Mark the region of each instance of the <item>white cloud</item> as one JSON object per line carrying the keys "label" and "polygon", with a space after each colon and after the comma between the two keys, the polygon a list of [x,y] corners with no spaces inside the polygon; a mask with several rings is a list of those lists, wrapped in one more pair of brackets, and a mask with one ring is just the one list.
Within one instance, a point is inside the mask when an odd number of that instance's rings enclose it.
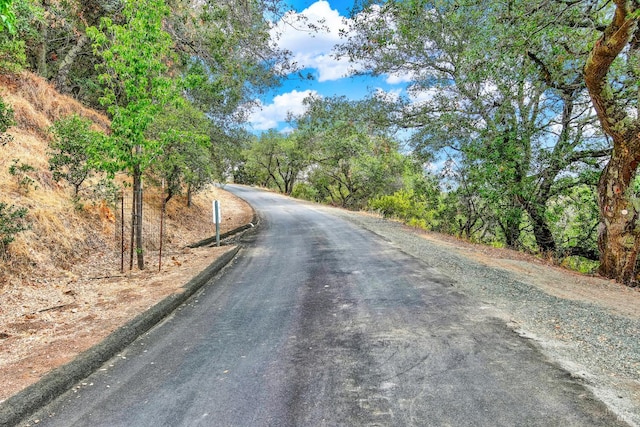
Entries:
{"label": "white cloud", "polygon": [[428,88],[423,88],[417,89],[415,88],[410,91],[410,95],[409,97],[413,103],[419,105],[431,102],[437,95],[443,91],[443,88],[435,87]]}
{"label": "white cloud", "polygon": [[414,77],[412,73],[407,71],[408,72],[401,72],[386,75],[386,83],[393,85],[397,84],[408,83],[414,81]]}
{"label": "white cloud", "polygon": [[374,96],[382,100],[386,100],[390,102],[394,102],[398,100],[402,94],[403,90],[402,88],[398,88],[386,91],[382,88],[378,87],[374,89]]}
{"label": "white cloud", "polygon": [[302,101],[309,96],[318,96],[317,92],[313,90],[298,91],[294,90],[291,92],[282,94],[274,97],[272,104],[264,105],[259,101],[257,101],[258,106],[249,116],[248,120],[254,129],[259,130],[266,130],[278,127],[278,123],[286,120],[288,114],[301,115],[307,110]]}
{"label": "white cloud", "polygon": [[301,68],[312,68],[318,71],[318,82],[337,80],[349,74],[350,64],[347,58],[337,58],[331,53],[334,46],[340,42],[340,30],[348,30],[348,20],[342,17],[337,10],[332,10],[328,2],[324,0],[319,0],[300,13],[290,12],[278,22],[272,31],[272,38],[277,39],[278,47],[291,51],[293,55],[293,59]]}

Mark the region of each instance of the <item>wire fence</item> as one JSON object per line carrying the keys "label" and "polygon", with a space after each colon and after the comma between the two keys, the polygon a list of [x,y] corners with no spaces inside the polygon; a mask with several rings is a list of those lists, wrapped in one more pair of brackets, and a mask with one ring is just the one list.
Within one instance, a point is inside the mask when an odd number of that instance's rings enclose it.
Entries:
{"label": "wire fence", "polygon": [[115,247],[120,263],[120,271],[124,272],[126,268],[133,270],[134,259],[137,255],[134,240],[135,225],[138,218],[142,218],[142,249],[146,266],[156,266],[160,271],[162,264],[162,255],[165,219],[163,205],[164,197],[163,193],[143,192],[142,214],[135,216],[133,208],[133,189],[124,187],[116,196],[115,204]]}

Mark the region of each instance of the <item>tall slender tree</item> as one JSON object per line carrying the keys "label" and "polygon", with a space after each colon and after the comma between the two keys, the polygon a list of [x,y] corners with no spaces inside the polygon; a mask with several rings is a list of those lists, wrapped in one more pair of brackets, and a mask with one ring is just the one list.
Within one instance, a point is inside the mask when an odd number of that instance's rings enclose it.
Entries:
{"label": "tall slender tree", "polygon": [[104,17],[99,28],[92,27],[87,30],[92,39],[95,51],[104,61],[100,79],[105,89],[101,99],[112,119],[112,134],[106,147],[108,156],[104,166],[113,172],[120,170],[128,171],[133,180],[133,198],[132,219],[138,268],[144,269],[142,222],[142,175],[160,148],[158,141],[147,139],[145,133],[153,118],[173,95],[172,82],[167,75],[170,56],[171,38],[163,29],[163,19],[170,13],[163,0],[126,0],[123,12],[125,24],[114,24],[112,20]]}

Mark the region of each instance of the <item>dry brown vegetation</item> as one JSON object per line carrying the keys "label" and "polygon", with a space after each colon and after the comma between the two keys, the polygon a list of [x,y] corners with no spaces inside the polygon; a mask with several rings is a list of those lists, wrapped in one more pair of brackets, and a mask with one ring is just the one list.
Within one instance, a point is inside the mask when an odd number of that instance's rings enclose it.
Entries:
{"label": "dry brown vegetation", "polygon": [[[172,292],[178,292],[180,287],[228,248],[187,249],[186,245],[212,235],[211,216],[211,199],[220,199],[225,206],[223,232],[252,221],[252,210],[247,204],[224,191],[213,187],[195,196],[193,207],[187,208],[185,198],[175,197],[167,206],[162,271],[158,272],[158,253],[147,256],[147,270],[120,272],[120,257],[114,237],[115,208],[102,200],[85,200],[80,208],[72,201],[72,187],[54,181],[48,167],[49,128],[55,120],[70,114],[77,114],[92,120],[96,130],[108,131],[109,122],[106,116],[86,108],[70,97],[58,94],[46,81],[32,74],[26,73],[13,77],[0,76],[0,97],[15,110],[16,125],[7,132],[15,138],[0,148],[0,201],[28,209],[29,230],[19,233],[9,247],[8,257],[0,258],[0,402],[31,383],[53,368],[72,359],[75,355],[103,339],[107,334]],[[15,159],[33,167],[34,171],[26,173],[34,184],[26,187],[8,171]],[[149,187],[149,194],[156,192],[156,205],[161,199],[159,192]]]}
{"label": "dry brown vegetation", "polygon": [[[28,220],[32,225],[30,230],[20,233],[10,247],[9,259],[2,260],[3,282],[11,281],[10,276],[22,279],[31,276],[36,268],[40,272],[52,274],[68,268],[97,246],[105,244],[103,236],[93,234],[96,222],[110,221],[103,211],[91,207],[82,211],[75,211],[71,201],[69,188],[53,181],[48,165],[48,155],[49,129],[55,120],[71,114],[76,114],[91,119],[99,129],[107,130],[109,122],[105,116],[86,108],[72,98],[58,94],[46,81],[30,73],[24,73],[19,76],[3,76],[0,80],[0,96],[14,109],[16,125],[8,131],[14,138],[0,150],[0,201],[29,209]],[[33,166],[34,171],[26,174],[35,182],[29,187],[21,186],[19,177],[11,175],[8,170],[16,158],[22,164]]]}

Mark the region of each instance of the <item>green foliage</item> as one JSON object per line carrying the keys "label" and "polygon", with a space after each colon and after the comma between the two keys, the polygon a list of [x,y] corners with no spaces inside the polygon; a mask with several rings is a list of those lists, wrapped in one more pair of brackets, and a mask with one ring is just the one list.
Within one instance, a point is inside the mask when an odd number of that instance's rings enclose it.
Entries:
{"label": "green foliage", "polygon": [[578,272],[584,274],[594,274],[597,270],[600,262],[577,256],[570,256],[572,257],[567,257],[562,261],[561,265],[567,268]]}
{"label": "green foliage", "polygon": [[16,18],[11,22],[15,31],[0,31],[0,71],[4,73],[17,73],[30,65],[35,68],[35,62],[36,52],[41,46],[44,41],[41,30],[46,25],[44,9],[36,2],[29,0],[12,0],[10,10]]}
{"label": "green foliage", "polygon": [[430,227],[429,227],[426,219],[411,218],[407,223],[410,227],[419,228],[425,230],[430,230]]}
{"label": "green foliage", "polygon": [[584,254],[589,253],[598,254],[597,239],[598,226],[600,221],[595,187],[585,185],[579,185],[569,189],[562,195],[555,198],[551,201],[549,211],[550,221],[553,225],[554,233],[558,237],[559,247],[559,253],[569,253],[578,251]]}
{"label": "green foliage", "polygon": [[125,0],[122,15],[125,23],[119,24],[108,18],[102,18],[100,28],[90,27],[86,30],[93,43],[94,52],[103,60],[99,80],[104,88],[100,101],[111,116],[111,135],[100,148],[103,160],[100,166],[111,174],[125,170],[133,179],[132,226],[138,257],[138,268],[144,269],[144,260],[142,250],[142,177],[144,172],[160,153],[162,149],[160,141],[148,139],[145,134],[153,120],[167,102],[176,97],[175,86],[168,74],[172,42],[171,37],[163,28],[163,19],[170,13],[163,0]]}
{"label": "green foliage", "polygon": [[199,190],[212,181],[215,174],[213,166],[211,151],[211,141],[209,135],[211,124],[202,112],[187,102],[183,100],[175,105],[167,105],[150,126],[147,134],[148,138],[157,140],[162,150],[150,167],[149,175],[158,185],[163,181],[167,194],[166,202],[175,195],[181,194],[185,188],[192,193]]}
{"label": "green foliage", "polygon": [[[466,237],[490,241],[498,239],[512,247],[530,246],[531,240],[541,252],[555,252],[561,239],[550,222],[550,201],[559,195],[563,187],[555,184],[567,175],[581,175],[582,170],[599,164],[598,159],[607,155],[608,142],[599,132],[593,132],[594,116],[583,80],[581,59],[577,55],[584,50],[586,26],[569,24],[589,21],[591,11],[583,2],[570,7],[558,2],[551,2],[543,7],[537,3],[518,1],[513,2],[465,3],[463,8],[458,2],[389,1],[365,7],[339,50],[376,75],[400,73],[415,76],[408,87],[409,93],[429,93],[423,102],[417,104],[411,99],[399,99],[396,120],[415,130],[410,141],[415,153],[427,159],[445,156],[452,158],[456,169],[446,177],[459,201],[445,204],[449,214],[441,226]],[[548,16],[564,16],[551,23]],[[636,77],[623,80],[637,81]]]}
{"label": "green foliage", "polygon": [[395,218],[400,219],[406,222],[412,219],[424,219],[427,215],[427,211],[424,199],[414,194],[413,191],[401,190],[390,195],[382,195],[370,200],[369,205],[371,209],[378,211],[386,218]]}
{"label": "green foliage", "polygon": [[150,168],[150,172],[156,181],[160,178],[164,183],[168,196],[167,201],[174,195],[181,194],[185,188],[192,193],[200,190],[213,181],[214,172],[209,149],[210,141],[207,135],[186,131],[166,130],[161,136],[162,153]]}
{"label": "green foliage", "polygon": [[411,190],[402,189],[392,194],[379,196],[369,201],[369,208],[379,212],[386,218],[393,218],[398,219],[411,226],[429,230],[438,230],[440,223],[439,219],[441,207],[439,203],[432,204],[428,202],[424,194],[420,195]]}
{"label": "green foliage", "polygon": [[90,155],[96,151],[96,147],[100,147],[105,139],[105,135],[99,132],[90,130],[92,122],[76,115],[72,115],[55,122],[51,129],[53,139],[49,146],[50,150],[49,167],[53,174],[54,181],[65,180],[74,187],[74,197],[78,197],[80,188],[84,181],[94,172],[94,162]]}
{"label": "green foliage", "polygon": [[244,179],[265,187],[274,188],[284,194],[291,194],[301,173],[311,163],[309,149],[296,134],[284,135],[274,130],[271,130],[254,139],[244,154],[246,161],[243,168]]}
{"label": "green foliage", "polygon": [[36,180],[29,175],[35,172],[35,168],[27,163],[22,163],[20,159],[13,159],[11,164],[8,170],[10,175],[13,176],[20,190],[26,194],[32,189],[37,189]]}
{"label": "green foliage", "polygon": [[259,185],[254,171],[247,169],[246,163],[242,162],[233,170],[233,182],[238,184],[251,185]]}
{"label": "green foliage", "polygon": [[26,208],[22,208],[0,202],[0,254],[4,259],[7,255],[8,251],[8,245],[15,240],[15,235],[20,232],[27,230],[29,227],[26,218],[28,211]]}
{"label": "green foliage", "polygon": [[26,65],[25,45],[24,41],[13,38],[13,36],[7,36],[3,33],[0,33],[0,72],[5,73],[17,73],[24,69]]}
{"label": "green foliage", "polygon": [[245,118],[246,109],[257,96],[267,88],[277,85],[281,77],[296,68],[289,61],[289,53],[278,49],[273,41],[273,25],[268,18],[277,16],[284,12],[285,2],[278,0],[261,0],[246,2],[239,2],[235,0],[202,1],[202,7],[194,8],[190,2],[175,2],[169,21],[175,35],[175,47],[179,55],[185,80],[185,89],[189,97],[219,128],[227,128]]}
{"label": "green foliage", "polygon": [[12,7],[13,0],[0,0],[0,30],[6,30],[11,33],[15,33],[15,22],[16,18]]}
{"label": "green foliage", "polygon": [[307,183],[297,183],[294,187],[293,191],[291,196],[299,199],[311,201],[319,201],[318,192],[313,186]]}
{"label": "green foliage", "polygon": [[306,100],[308,107],[307,113],[295,118],[298,128],[294,135],[308,155],[309,168],[304,180],[314,188],[319,201],[352,209],[361,209],[367,206],[368,200],[379,195],[392,193],[403,186],[403,175],[405,167],[405,159],[398,151],[398,144],[391,135],[392,128],[386,118],[385,105],[374,98],[361,101],[350,101],[343,97],[323,99],[311,98]]}
{"label": "green foliage", "polygon": [[26,63],[25,45],[24,40],[20,38],[16,26],[17,19],[13,0],[0,0],[0,72],[7,73],[16,73],[23,69]]}
{"label": "green foliage", "polygon": [[162,0],[130,1],[125,2],[123,13],[126,21],[123,25],[115,24],[110,18],[103,18],[99,29],[95,27],[87,28],[87,33],[92,39],[95,53],[103,59],[102,72],[98,78],[104,87],[103,94],[100,100],[112,117],[112,136],[103,147],[106,157],[102,164],[103,168],[112,173],[124,170],[134,173],[134,169],[144,170],[158,153],[160,148],[157,141],[145,139],[145,131],[166,102],[174,96],[171,80],[167,75],[171,43],[171,37],[162,29],[162,20],[168,13],[168,9]]}

